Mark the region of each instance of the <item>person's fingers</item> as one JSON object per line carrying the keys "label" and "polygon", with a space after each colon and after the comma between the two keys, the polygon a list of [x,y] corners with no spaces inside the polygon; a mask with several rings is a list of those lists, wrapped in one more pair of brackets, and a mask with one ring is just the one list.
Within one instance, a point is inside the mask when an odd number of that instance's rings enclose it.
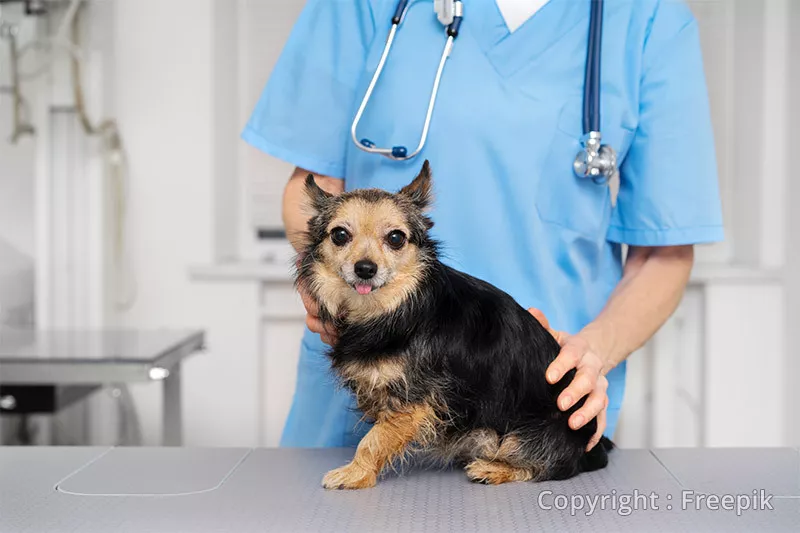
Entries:
{"label": "person's fingers", "polygon": [[605,409],[607,402],[607,380],[602,376],[597,379],[597,384],[588,396],[584,404],[576,412],[571,415],[569,422],[571,428],[576,429],[580,428],[592,419],[596,417]]}
{"label": "person's fingers", "polygon": [[582,398],[595,390],[600,373],[598,369],[582,366],[578,370],[570,384],[558,397],[558,407],[564,411],[569,409]]}
{"label": "person's fingers", "polygon": [[550,328],[549,322],[546,317],[542,311],[536,308],[528,308],[528,312],[532,315],[539,321],[542,326],[552,333],[552,329],[551,331]]}
{"label": "person's fingers", "polygon": [[311,332],[319,334],[322,341],[327,344],[333,346],[337,340],[336,330],[332,325],[324,323],[319,317],[319,305],[302,286],[297,288],[303,304],[307,312],[306,319],[306,325]]}
{"label": "person's fingers", "polygon": [[555,330],[550,327],[548,320],[542,311],[536,308],[528,308],[527,311],[539,321],[542,326],[554,337],[560,346],[563,346],[570,336],[565,332]]}
{"label": "person's fingers", "polygon": [[326,329],[324,324],[318,317],[307,314],[306,317],[306,324],[309,330],[314,333],[321,334],[326,333],[324,334],[330,333]]}
{"label": "person's fingers", "polygon": [[546,374],[546,378],[549,383],[554,384],[561,380],[568,371],[576,367],[588,350],[588,345],[577,337],[571,337],[570,342],[565,343],[561,351],[554,361],[548,367]]}
{"label": "person's fingers", "polygon": [[336,343],[338,339],[336,336],[325,333],[322,333],[320,336],[322,342],[330,346],[334,346]]}
{"label": "person's fingers", "polygon": [[599,442],[607,426],[607,415],[608,397],[606,396],[604,407],[601,411],[597,416],[597,430],[592,438],[588,444],[586,450],[589,451],[596,446]]}
{"label": "person's fingers", "polygon": [[337,342],[338,338],[336,331],[330,324],[326,324],[317,317],[306,314],[306,325],[311,332],[319,334],[322,341],[328,345],[333,346]]}
{"label": "person's fingers", "polygon": [[563,348],[570,339],[570,335],[567,333],[562,331],[550,330],[551,333],[559,345]]}
{"label": "person's fingers", "polygon": [[306,310],[309,315],[318,316],[319,308],[317,303],[306,291],[301,289],[299,292],[302,302]]}

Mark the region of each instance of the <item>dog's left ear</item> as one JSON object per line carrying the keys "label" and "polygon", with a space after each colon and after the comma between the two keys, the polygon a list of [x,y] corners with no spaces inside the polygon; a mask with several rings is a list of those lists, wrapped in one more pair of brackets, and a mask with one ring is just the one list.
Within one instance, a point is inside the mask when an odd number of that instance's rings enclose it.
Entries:
{"label": "dog's left ear", "polygon": [[308,198],[308,203],[314,212],[319,213],[323,208],[329,199],[333,197],[333,195],[327,192],[318,186],[312,174],[308,174],[305,181],[305,191]]}
{"label": "dog's left ear", "polygon": [[405,196],[410,199],[415,206],[421,210],[428,208],[431,202],[432,192],[432,179],[429,161],[425,159],[421,171],[411,183],[400,190],[399,194]]}

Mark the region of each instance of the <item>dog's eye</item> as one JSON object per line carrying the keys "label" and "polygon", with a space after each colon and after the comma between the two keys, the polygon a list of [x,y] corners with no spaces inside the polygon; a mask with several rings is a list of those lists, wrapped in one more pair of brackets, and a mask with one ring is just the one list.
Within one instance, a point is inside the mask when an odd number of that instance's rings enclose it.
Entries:
{"label": "dog's eye", "polygon": [[386,240],[390,247],[394,249],[400,249],[405,244],[406,240],[406,236],[401,230],[395,230],[389,233]]}
{"label": "dog's eye", "polygon": [[335,227],[331,232],[331,239],[334,244],[338,246],[342,246],[346,244],[350,241],[350,236],[349,232],[345,229],[341,227]]}

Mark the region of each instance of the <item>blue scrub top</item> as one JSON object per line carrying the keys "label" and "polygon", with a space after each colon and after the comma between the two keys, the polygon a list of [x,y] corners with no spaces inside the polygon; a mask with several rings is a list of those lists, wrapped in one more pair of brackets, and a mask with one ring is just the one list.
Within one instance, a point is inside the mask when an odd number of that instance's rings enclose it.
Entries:
{"label": "blue scrub top", "polygon": [[[590,0],[552,0],[511,34],[494,0],[464,0],[464,23],[444,72],[426,146],[418,157],[402,163],[362,152],[350,140],[351,121],[383,51],[395,0],[309,0],[296,24],[242,137],[264,152],[315,173],[345,179],[346,189],[377,187],[395,192],[415,176],[425,158],[430,159],[434,178],[434,235],[444,243],[444,262],[487,281],[510,293],[522,306],[541,308],[555,329],[576,333],[600,312],[622,275],[622,244],[645,246],[684,245],[722,240],[723,233],[712,130],[697,24],[686,4],[672,0],[605,0],[602,66],[602,140],[617,149],[620,165],[620,189],[614,206],[608,186],[575,178],[571,167],[582,138],[582,101]],[[379,146],[406,145],[411,151],[418,141],[445,36],[429,1],[414,2],[399,30],[384,72],[359,125],[359,138],[368,138]],[[281,443],[288,446],[338,446],[355,444],[369,426],[361,424],[350,395],[336,386],[319,337],[306,331],[302,343],[295,397]],[[614,433],[624,392],[625,363],[609,372],[608,436]]]}

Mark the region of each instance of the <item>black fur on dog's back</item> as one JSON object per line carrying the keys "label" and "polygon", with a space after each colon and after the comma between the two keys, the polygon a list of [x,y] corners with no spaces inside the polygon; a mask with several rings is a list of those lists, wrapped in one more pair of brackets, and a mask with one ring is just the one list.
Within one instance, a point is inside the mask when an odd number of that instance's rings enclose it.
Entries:
{"label": "black fur on dog's back", "polygon": [[[339,341],[330,353],[334,368],[353,362],[368,364],[379,354],[381,359],[402,361],[406,369],[405,383],[392,391],[397,402],[423,402],[433,393],[441,399],[446,411],[438,414],[444,422],[439,441],[455,440],[476,430],[493,430],[500,437],[512,435],[521,443],[521,454],[526,462],[540,466],[536,480],[567,478],[606,466],[612,442],[605,438],[587,454],[585,448],[598,427],[595,419],[576,431],[568,427],[568,417],[583,404],[583,399],[565,413],[556,406],[557,395],[573,380],[575,370],[569,371],[559,383],[552,385],[545,380],[546,369],[559,353],[560,346],[544,327],[509,295],[490,284],[433,260],[425,266],[424,277],[414,295],[389,314],[365,323],[356,324],[338,323]],[[435,242],[420,242],[421,247],[429,246],[435,258]]]}

